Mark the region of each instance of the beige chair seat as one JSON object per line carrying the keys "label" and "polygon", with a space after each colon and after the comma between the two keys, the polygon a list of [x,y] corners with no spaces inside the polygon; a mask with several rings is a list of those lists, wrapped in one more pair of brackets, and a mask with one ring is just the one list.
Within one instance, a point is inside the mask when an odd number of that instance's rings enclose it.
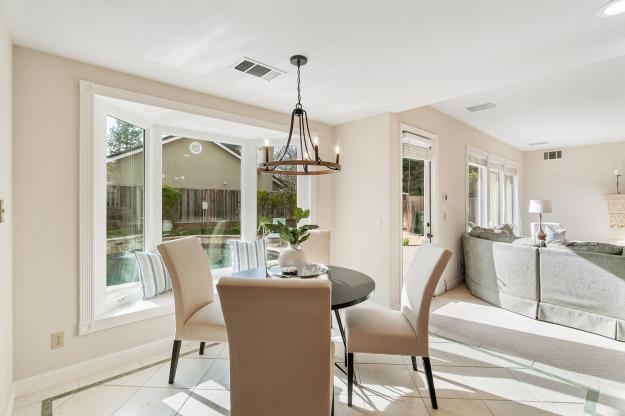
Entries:
{"label": "beige chair seat", "polygon": [[410,323],[401,312],[388,309],[377,309],[363,307],[346,310],[346,326],[348,345],[348,351],[396,355],[419,355],[418,344],[415,339],[416,335]]}
{"label": "beige chair seat", "polygon": [[452,254],[450,251],[430,244],[423,244],[414,255],[402,286],[401,311],[395,311],[385,308],[357,308],[346,311],[346,323],[348,382],[348,406],[352,406],[352,398],[354,379],[354,353],[372,353],[411,356],[414,371],[417,371],[416,356],[422,356],[433,410],[437,408],[437,404],[431,367],[429,359],[428,330],[431,301],[437,284]]}
{"label": "beige chair seat", "polygon": [[216,342],[227,342],[227,337],[225,329],[225,324],[218,295],[215,293],[212,302],[202,307],[190,316],[188,319],[176,333],[176,338],[194,341],[200,341],[210,340]]}

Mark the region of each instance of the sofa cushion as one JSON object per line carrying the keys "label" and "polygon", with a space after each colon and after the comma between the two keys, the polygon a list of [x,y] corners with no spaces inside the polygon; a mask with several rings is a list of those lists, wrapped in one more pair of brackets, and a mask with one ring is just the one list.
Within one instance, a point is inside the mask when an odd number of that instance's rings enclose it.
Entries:
{"label": "sofa cushion", "polygon": [[539,241],[535,239],[530,237],[522,237],[515,239],[512,243],[512,244],[525,247],[538,247],[540,246]]}
{"label": "sofa cushion", "polygon": [[474,237],[478,237],[481,232],[486,231],[492,231],[492,229],[489,229],[478,226],[475,226],[471,227],[468,233],[470,236]]}
{"label": "sofa cushion", "polygon": [[584,252],[604,254],[621,256],[623,253],[623,247],[616,245],[607,243],[595,242],[573,241],[564,242],[562,241],[553,241],[548,243],[548,248],[561,248]]}
{"label": "sofa cushion", "polygon": [[512,243],[514,241],[518,238],[510,235],[504,232],[486,231],[481,231],[477,236],[478,238],[498,242]]}
{"label": "sofa cushion", "polygon": [[509,224],[505,224],[495,227],[494,231],[496,232],[500,232],[505,233],[511,236],[514,236],[514,232],[512,226]]}
{"label": "sofa cushion", "polygon": [[566,241],[566,229],[556,224],[547,224],[543,226],[546,237],[546,241]]}

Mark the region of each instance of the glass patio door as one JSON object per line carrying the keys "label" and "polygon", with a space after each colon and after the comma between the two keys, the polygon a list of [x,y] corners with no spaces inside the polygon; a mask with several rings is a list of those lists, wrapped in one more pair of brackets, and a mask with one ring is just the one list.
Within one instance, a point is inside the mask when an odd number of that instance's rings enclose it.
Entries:
{"label": "glass patio door", "polygon": [[431,217],[431,198],[432,192],[431,179],[432,165],[431,154],[432,142],[428,139],[405,131],[402,135],[402,259],[402,280],[408,270],[411,260],[423,242],[432,242],[433,232]]}

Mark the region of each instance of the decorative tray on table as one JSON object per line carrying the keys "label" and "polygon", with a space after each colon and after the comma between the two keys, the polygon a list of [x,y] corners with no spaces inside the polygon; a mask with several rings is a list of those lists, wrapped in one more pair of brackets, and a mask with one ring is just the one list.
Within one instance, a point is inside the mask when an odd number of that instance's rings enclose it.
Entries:
{"label": "decorative tray on table", "polygon": [[326,265],[312,263],[308,263],[300,273],[298,273],[297,269],[289,270],[284,270],[278,265],[268,267],[267,271],[268,275],[273,276],[288,278],[292,278],[296,277],[303,278],[310,278],[322,275],[327,273],[328,269]]}

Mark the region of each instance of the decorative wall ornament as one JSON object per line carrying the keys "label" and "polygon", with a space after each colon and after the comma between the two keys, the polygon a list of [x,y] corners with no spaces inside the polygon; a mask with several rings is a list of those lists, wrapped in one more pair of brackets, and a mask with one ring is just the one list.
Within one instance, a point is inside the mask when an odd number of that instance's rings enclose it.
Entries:
{"label": "decorative wall ornament", "polygon": [[604,196],[607,202],[608,208],[609,241],[621,244],[621,243],[625,242],[625,194],[608,194]]}

